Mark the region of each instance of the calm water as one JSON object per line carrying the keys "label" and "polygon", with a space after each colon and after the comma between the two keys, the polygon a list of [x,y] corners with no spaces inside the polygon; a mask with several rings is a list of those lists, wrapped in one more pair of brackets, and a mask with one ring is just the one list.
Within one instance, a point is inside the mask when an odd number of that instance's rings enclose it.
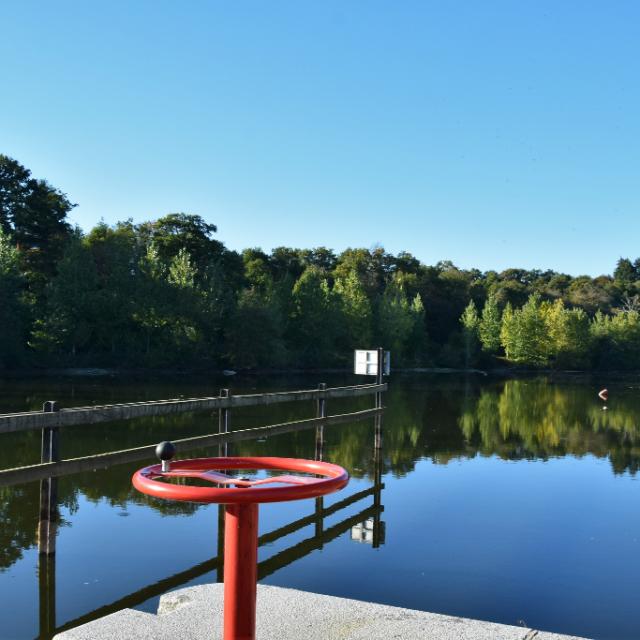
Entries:
{"label": "calm water", "polygon": [[[347,489],[324,499],[324,508],[371,488],[362,499],[260,547],[260,578],[264,583],[597,638],[640,639],[640,609],[637,605],[640,562],[640,385],[635,379],[608,381],[610,398],[606,412],[596,394],[603,380],[574,381],[538,379],[502,380],[474,377],[394,376],[385,403],[383,451],[378,466],[374,459],[372,420],[327,428],[324,458],[345,466],[353,476]],[[50,638],[53,621],[40,618],[48,603],[55,612],[55,628],[128,606],[154,612],[160,594],[173,588],[217,580],[218,506],[165,503],[137,494],[130,486],[131,473],[143,463],[61,478],[59,485],[61,523],[57,543],[55,590],[39,588],[37,548],[38,482],[0,490],[0,639]],[[318,376],[311,378],[123,381],[112,379],[0,382],[0,412],[40,408],[43,400],[56,399],[64,406],[170,397],[210,395],[231,382],[234,392],[315,387],[320,380],[332,385],[355,382],[352,377]],[[215,431],[217,418],[201,414],[62,430],[62,457],[71,457]],[[233,445],[236,454],[314,457],[314,432],[308,431]],[[232,427],[254,426],[314,415],[311,402],[233,411]],[[38,462],[39,433],[1,436],[0,467]],[[311,501],[261,506],[261,535],[316,512],[318,505]],[[372,406],[372,398],[328,402],[329,414]]]}

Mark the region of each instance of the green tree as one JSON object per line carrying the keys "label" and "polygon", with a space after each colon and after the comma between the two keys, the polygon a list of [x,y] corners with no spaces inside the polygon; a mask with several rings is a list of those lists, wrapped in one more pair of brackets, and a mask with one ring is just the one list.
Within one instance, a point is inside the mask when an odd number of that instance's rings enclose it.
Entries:
{"label": "green tree", "polygon": [[229,353],[229,359],[232,365],[237,368],[248,368],[265,367],[270,368],[284,366],[287,362],[287,352],[283,336],[284,322],[276,302],[262,294],[253,287],[240,293],[237,306],[227,327],[227,346]]}
{"label": "green tree", "polygon": [[607,369],[636,369],[640,361],[640,315],[637,311],[619,312],[612,316],[598,312],[595,316],[590,327],[590,331],[594,346],[594,360],[597,367]]}
{"label": "green tree", "polygon": [[0,227],[0,369],[14,367],[22,363],[24,355],[25,335],[25,326],[27,318],[25,305],[23,301],[23,279],[20,272],[18,252],[7,234]]}
{"label": "green tree", "polygon": [[272,250],[270,258],[270,262],[273,272],[274,280],[278,281],[286,280],[294,284],[300,277],[305,269],[305,267],[301,259],[300,250],[286,247],[277,247]]}
{"label": "green tree", "polygon": [[412,318],[412,329],[408,344],[408,357],[413,364],[420,365],[424,364],[427,358],[427,352],[429,343],[426,328],[426,317],[425,308],[420,294],[416,293],[411,303],[410,310]]}
{"label": "green tree", "polygon": [[172,289],[170,298],[171,302],[170,324],[173,338],[173,346],[175,353],[181,356],[188,355],[195,355],[196,351],[201,344],[202,339],[198,322],[200,313],[200,292],[196,284],[197,271],[186,248],[181,248],[170,262],[167,272],[167,281]]}
{"label": "green tree", "polygon": [[317,247],[313,249],[300,251],[300,258],[302,263],[306,266],[313,266],[318,268],[327,274],[330,274],[335,268],[337,261],[335,253],[331,250],[325,247]]}
{"label": "green tree", "polygon": [[558,351],[557,356],[558,363],[563,366],[567,366],[575,368],[587,368],[590,364],[591,341],[590,328],[590,322],[588,316],[584,310],[580,309],[569,309],[565,315],[565,337],[563,348]]}
{"label": "green tree", "polygon": [[414,328],[414,319],[411,308],[406,296],[400,277],[394,276],[387,285],[380,301],[378,313],[378,328],[381,344],[392,352],[392,357],[400,363],[405,363],[410,346],[409,342]]}
{"label": "green tree", "polygon": [[345,354],[357,348],[370,348],[372,339],[372,311],[371,304],[368,298],[355,270],[351,270],[344,278],[340,277],[336,279],[333,290],[337,298],[343,322],[345,340],[343,346]]}
{"label": "green tree", "polygon": [[632,262],[626,258],[620,258],[617,263],[613,276],[615,281],[624,289],[625,289],[639,277]]}
{"label": "green tree", "polygon": [[316,267],[308,267],[295,284],[292,294],[292,315],[290,319],[291,348],[297,356],[298,363],[305,366],[323,366],[333,363],[340,354],[336,352],[336,341],[338,333],[339,308],[337,303],[336,296],[332,296],[323,272]]}
{"label": "green tree", "polygon": [[548,363],[550,355],[550,349],[549,338],[539,294],[532,294],[526,304],[520,309],[513,311],[508,306],[503,314],[503,320],[501,332],[501,339],[507,359],[515,363],[533,366],[540,366]]}
{"label": "green tree", "polygon": [[153,244],[160,260],[167,265],[181,250],[185,250],[199,269],[203,269],[213,258],[220,257],[224,250],[224,245],[212,237],[217,230],[216,225],[208,223],[199,215],[183,213],[171,213],[154,221],[142,223],[138,227],[138,232],[145,245]]}
{"label": "green tree", "polygon": [[479,323],[478,332],[483,351],[492,354],[497,353],[500,347],[501,315],[495,295],[490,294],[486,300],[482,311],[482,315]]}
{"label": "green tree", "polygon": [[75,205],[67,199],[66,195],[43,180],[33,179],[30,171],[15,160],[0,154],[0,228],[11,237],[19,250],[21,263],[35,291],[40,293],[49,279],[54,275],[56,263],[60,258],[71,229],[66,220],[67,215]]}
{"label": "green tree", "polygon": [[573,306],[583,308],[588,314],[593,315],[599,310],[606,313],[611,310],[614,300],[613,284],[610,278],[599,279],[601,278],[592,279],[587,276],[580,276],[573,279],[568,288],[566,301]]}
{"label": "green tree", "polygon": [[183,246],[172,259],[169,265],[168,272],[168,282],[178,289],[187,290],[194,290],[197,272],[191,261],[191,258],[187,250]]}
{"label": "green tree", "polygon": [[514,317],[514,311],[510,303],[507,303],[503,311],[501,325],[500,337],[501,345],[504,349],[506,358],[509,359],[511,354],[514,352],[516,339],[516,325]]}
{"label": "green tree", "polygon": [[135,228],[130,220],[125,222],[117,223],[113,228],[101,221],[86,237],[85,241],[96,269],[98,293],[97,294],[99,310],[96,316],[94,339],[96,347],[109,354],[109,363],[131,362],[136,360],[136,351],[140,351],[138,343],[139,335],[133,316],[139,305],[144,303],[140,298],[140,286],[143,279],[139,269],[141,248]]}
{"label": "green tree", "polygon": [[334,274],[336,278],[346,278],[351,272],[355,271],[368,297],[372,301],[383,292],[388,270],[387,254],[380,248],[370,251],[363,248],[348,248],[338,256]]}
{"label": "green tree", "polygon": [[463,329],[463,333],[465,348],[465,363],[466,369],[470,367],[474,360],[479,342],[479,333],[480,321],[475,303],[472,299],[465,309],[460,319]]}
{"label": "green tree", "polygon": [[590,345],[589,319],[586,313],[581,309],[566,309],[562,300],[558,299],[553,304],[547,303],[540,306],[546,323],[549,351],[549,357],[554,359],[557,366],[568,367],[585,367],[588,363],[588,353]]}
{"label": "green tree", "polygon": [[268,255],[258,248],[246,249],[242,252],[242,256],[244,268],[244,274],[247,282],[250,287],[263,294],[267,294],[273,289],[274,281],[272,269]]}
{"label": "green tree", "polygon": [[214,262],[207,267],[199,287],[199,294],[200,324],[204,341],[203,352],[204,360],[220,365],[224,360],[228,350],[225,343],[225,331],[233,321],[238,295],[238,284],[229,278],[229,273],[221,262]]}
{"label": "green tree", "polygon": [[154,244],[150,244],[146,252],[141,258],[138,266],[140,274],[140,281],[138,289],[138,301],[133,316],[134,321],[142,328],[145,336],[145,347],[144,352],[146,357],[150,358],[154,339],[160,347],[163,331],[171,322],[170,312],[171,308],[171,290],[166,280],[167,266],[160,260],[158,252]]}
{"label": "green tree", "polygon": [[[423,301],[429,301],[426,310],[426,325],[430,340],[437,345],[446,345],[452,338],[459,343],[459,319],[470,299],[473,275],[448,262],[444,262],[432,267],[423,268],[417,278],[417,290],[420,294]],[[461,345],[457,344],[458,355]]]}
{"label": "green tree", "polygon": [[97,294],[98,280],[92,256],[85,243],[80,229],[76,229],[67,243],[65,251],[57,267],[57,273],[47,288],[46,304],[47,314],[36,325],[33,336],[33,341],[36,348],[51,352],[58,349],[75,359],[79,351],[89,349],[96,326],[99,309]]}

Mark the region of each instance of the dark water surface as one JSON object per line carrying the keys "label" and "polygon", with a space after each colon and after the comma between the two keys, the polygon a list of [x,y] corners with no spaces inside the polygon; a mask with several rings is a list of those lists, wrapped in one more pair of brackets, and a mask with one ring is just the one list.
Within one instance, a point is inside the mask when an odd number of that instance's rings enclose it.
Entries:
{"label": "dark water surface", "polygon": [[[474,377],[399,375],[391,378],[383,426],[383,448],[378,466],[374,459],[373,420],[326,428],[325,458],[348,468],[353,477],[347,489],[324,499],[324,508],[372,488],[363,498],[323,517],[310,517],[303,527],[266,542],[259,550],[261,580],[265,583],[431,611],[598,638],[640,639],[639,577],[640,573],[640,385],[635,378],[609,382],[610,398],[606,411],[597,396],[602,380],[497,379]],[[167,503],[142,496],[132,489],[129,478],[139,463],[59,479],[61,526],[58,533],[54,589],[39,586],[37,542],[39,482],[0,489],[0,639],[50,638],[53,629],[129,606],[154,612],[160,594],[173,588],[217,580],[218,506]],[[62,406],[211,395],[231,384],[234,392],[312,388],[322,380],[332,386],[356,381],[351,376],[152,380],[123,381],[119,379],[0,381],[0,413],[41,408],[44,400],[57,399]],[[62,429],[61,456],[72,457],[217,431],[217,416],[198,414]],[[234,454],[314,457],[315,433],[311,430],[232,445]],[[233,410],[232,428],[261,425],[315,415],[311,402]],[[40,433],[1,435],[0,468],[39,462]],[[315,500],[261,506],[260,534],[267,533],[319,512]],[[372,406],[371,398],[328,401],[329,415]],[[55,621],[41,617],[48,606],[55,611]],[[218,448],[193,453],[215,456]]]}

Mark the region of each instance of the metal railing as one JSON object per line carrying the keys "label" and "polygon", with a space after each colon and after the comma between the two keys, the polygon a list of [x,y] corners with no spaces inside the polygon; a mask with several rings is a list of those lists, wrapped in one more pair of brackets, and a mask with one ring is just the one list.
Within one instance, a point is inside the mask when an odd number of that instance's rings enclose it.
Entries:
{"label": "metal railing", "polygon": [[[42,412],[25,412],[0,415],[0,434],[41,429],[42,435],[40,464],[0,470],[0,487],[40,480],[40,514],[38,527],[40,624],[39,640],[48,640],[60,632],[124,608],[137,605],[215,569],[218,576],[222,576],[222,561],[223,530],[219,527],[218,553],[216,557],[146,587],[57,627],[56,620],[55,558],[57,526],[59,518],[57,498],[57,478],[89,470],[104,469],[116,465],[154,458],[155,443],[137,447],[63,460],[59,457],[61,431],[63,427],[218,409],[218,432],[174,440],[181,452],[218,444],[221,455],[226,455],[229,443],[315,428],[315,458],[323,460],[324,427],[364,420],[371,417],[375,418],[374,445],[375,479],[374,486],[325,508],[323,498],[316,498],[316,512],[259,537],[259,545],[268,544],[310,525],[315,525],[314,535],[259,563],[258,574],[261,579],[332,540],[355,525],[371,518],[373,523],[373,546],[379,546],[382,536],[381,465],[382,393],[388,389],[379,376],[375,384],[329,388],[323,383],[316,389],[245,395],[232,395],[229,389],[222,389],[219,396],[203,398],[177,399],[61,409],[55,401],[45,402]],[[232,408],[271,405],[277,403],[314,400],[316,407],[316,417],[278,424],[230,430]],[[374,394],[376,403],[373,408],[331,416],[327,415],[327,399],[357,397]],[[371,495],[374,499],[372,505],[328,528],[324,527],[324,519]]]}

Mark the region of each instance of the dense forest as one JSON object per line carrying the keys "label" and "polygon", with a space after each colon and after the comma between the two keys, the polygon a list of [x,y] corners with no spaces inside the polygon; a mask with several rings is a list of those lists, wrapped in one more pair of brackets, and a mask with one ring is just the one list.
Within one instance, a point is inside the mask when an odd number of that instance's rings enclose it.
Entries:
{"label": "dense forest", "polygon": [[391,350],[395,366],[496,367],[510,366],[573,369],[640,369],[640,260],[619,259],[612,276],[572,276],[548,270],[509,269],[502,272],[460,269],[448,261],[426,266],[407,251],[393,256],[381,247],[348,249],[337,255],[329,248],[299,249],[280,246],[267,253],[256,247],[233,252],[214,236],[218,229],[196,214],[173,213],[136,225],[129,219],[111,226],[101,222],[87,233],[70,225],[66,217],[75,205],[62,191],[35,177],[17,161],[0,154],[0,369],[71,366],[222,368],[306,368],[344,366],[352,360],[352,349],[382,345]]}

